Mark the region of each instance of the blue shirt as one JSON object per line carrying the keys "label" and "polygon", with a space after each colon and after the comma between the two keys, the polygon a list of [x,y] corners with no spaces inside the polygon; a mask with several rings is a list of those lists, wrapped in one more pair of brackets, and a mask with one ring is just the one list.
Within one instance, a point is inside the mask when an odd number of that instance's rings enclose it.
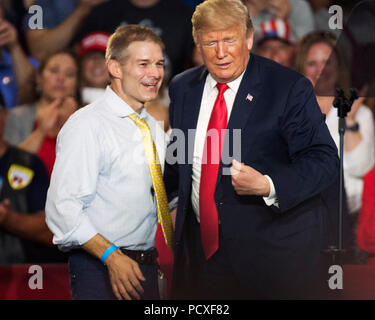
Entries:
{"label": "blue shirt", "polygon": [[[76,8],[80,0],[63,0],[65,1],[57,0],[36,0],[32,5],[37,5],[42,8],[43,16],[43,22],[42,24],[43,28],[51,29],[57,26],[63,22]],[[35,13],[29,13],[25,15],[23,22],[23,27],[25,30],[29,28],[28,24],[29,20]]]}
{"label": "blue shirt", "polygon": [[[6,109],[10,109],[16,105],[17,103],[18,87],[15,79],[12,62],[12,58],[9,52],[5,50],[1,50],[2,58],[0,61],[0,91],[3,97]],[[30,57],[28,60],[35,69],[38,65],[38,61],[35,59]]]}
{"label": "blue shirt", "polygon": [[[65,124],[58,136],[56,158],[46,202],[46,221],[54,236],[53,240],[63,251],[83,244],[99,233],[114,244],[133,250],[146,250],[154,246],[157,219],[155,201],[152,191],[152,181],[145,154],[140,128],[127,116],[136,112],[108,87],[103,97],[95,102],[75,112]],[[145,119],[149,125],[158,152],[160,163],[164,163],[167,136],[157,122],[143,109],[139,116]]]}

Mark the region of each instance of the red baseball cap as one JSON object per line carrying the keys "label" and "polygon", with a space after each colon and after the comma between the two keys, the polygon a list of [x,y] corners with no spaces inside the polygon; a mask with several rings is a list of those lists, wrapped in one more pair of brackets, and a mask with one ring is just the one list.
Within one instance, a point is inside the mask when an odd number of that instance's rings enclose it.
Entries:
{"label": "red baseball cap", "polygon": [[81,57],[91,51],[101,51],[105,52],[110,35],[109,33],[103,32],[99,31],[101,32],[94,32],[87,35],[81,40],[80,45],[79,54]]}

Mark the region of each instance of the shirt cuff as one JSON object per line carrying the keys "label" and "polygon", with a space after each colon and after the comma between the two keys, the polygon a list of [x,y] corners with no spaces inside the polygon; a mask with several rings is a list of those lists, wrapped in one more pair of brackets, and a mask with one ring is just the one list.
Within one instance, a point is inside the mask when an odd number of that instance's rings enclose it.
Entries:
{"label": "shirt cuff", "polygon": [[61,251],[65,251],[76,248],[81,246],[95,236],[98,232],[92,224],[87,215],[82,215],[82,219],[76,228],[69,233],[65,235],[59,239],[55,236],[53,240],[54,244],[57,244]]}
{"label": "shirt cuff", "polygon": [[279,208],[278,201],[275,188],[272,179],[267,175],[265,175],[270,184],[270,192],[268,197],[263,197],[263,199],[268,207],[274,205]]}

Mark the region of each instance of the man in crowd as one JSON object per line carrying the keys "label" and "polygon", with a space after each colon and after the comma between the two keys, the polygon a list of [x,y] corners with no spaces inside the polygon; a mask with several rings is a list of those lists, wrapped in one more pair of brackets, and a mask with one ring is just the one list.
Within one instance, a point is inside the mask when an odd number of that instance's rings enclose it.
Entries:
{"label": "man in crowd", "polygon": [[256,38],[257,43],[256,50],[257,54],[281,64],[287,67],[294,68],[294,59],[296,47],[295,42],[295,37],[293,31],[290,26],[289,22],[279,19],[272,19],[261,23],[259,32]]}
{"label": "man in crowd", "polygon": [[150,28],[161,37],[165,46],[164,54],[165,60],[165,81],[168,82],[172,76],[184,70],[191,54],[193,44],[191,32],[191,21],[192,9],[186,4],[178,0],[112,0],[95,7],[84,21],[77,37],[77,41],[81,39],[86,35],[94,31],[100,30],[111,33],[120,25],[135,24],[145,26]]}
{"label": "man in crowd", "polygon": [[241,0],[247,7],[254,26],[255,33],[259,30],[260,24],[265,21],[276,18],[283,20],[288,21],[292,28],[296,33],[297,39],[301,38],[308,33],[315,30],[315,23],[313,13],[308,1],[302,0]]}
{"label": "man in crowd", "polygon": [[49,263],[66,261],[66,257],[60,252],[56,248],[52,247],[52,234],[49,230],[45,222],[45,215],[44,208],[49,181],[48,173],[40,159],[36,156],[13,146],[8,145],[3,138],[3,134],[6,117],[6,112],[2,105],[0,105],[0,264],[25,263]]}

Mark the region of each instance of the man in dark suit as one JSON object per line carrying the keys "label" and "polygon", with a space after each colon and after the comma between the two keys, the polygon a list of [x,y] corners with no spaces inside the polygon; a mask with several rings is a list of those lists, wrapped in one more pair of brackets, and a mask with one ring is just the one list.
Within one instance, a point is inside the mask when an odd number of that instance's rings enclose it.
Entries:
{"label": "man in dark suit", "polygon": [[[321,194],[338,175],[338,159],[337,152],[315,98],[311,83],[301,75],[273,62],[250,53],[253,40],[253,27],[246,8],[240,0],[207,0],[197,7],[192,20],[195,43],[202,56],[205,66],[188,70],[174,78],[170,86],[170,121],[174,132],[167,158],[165,177],[167,191],[171,199],[178,194],[178,200],[175,235],[174,295],[178,298],[309,298],[315,289],[321,264],[321,254],[327,235],[327,210]],[[181,137],[182,132],[188,140],[183,148],[176,137]]]}

